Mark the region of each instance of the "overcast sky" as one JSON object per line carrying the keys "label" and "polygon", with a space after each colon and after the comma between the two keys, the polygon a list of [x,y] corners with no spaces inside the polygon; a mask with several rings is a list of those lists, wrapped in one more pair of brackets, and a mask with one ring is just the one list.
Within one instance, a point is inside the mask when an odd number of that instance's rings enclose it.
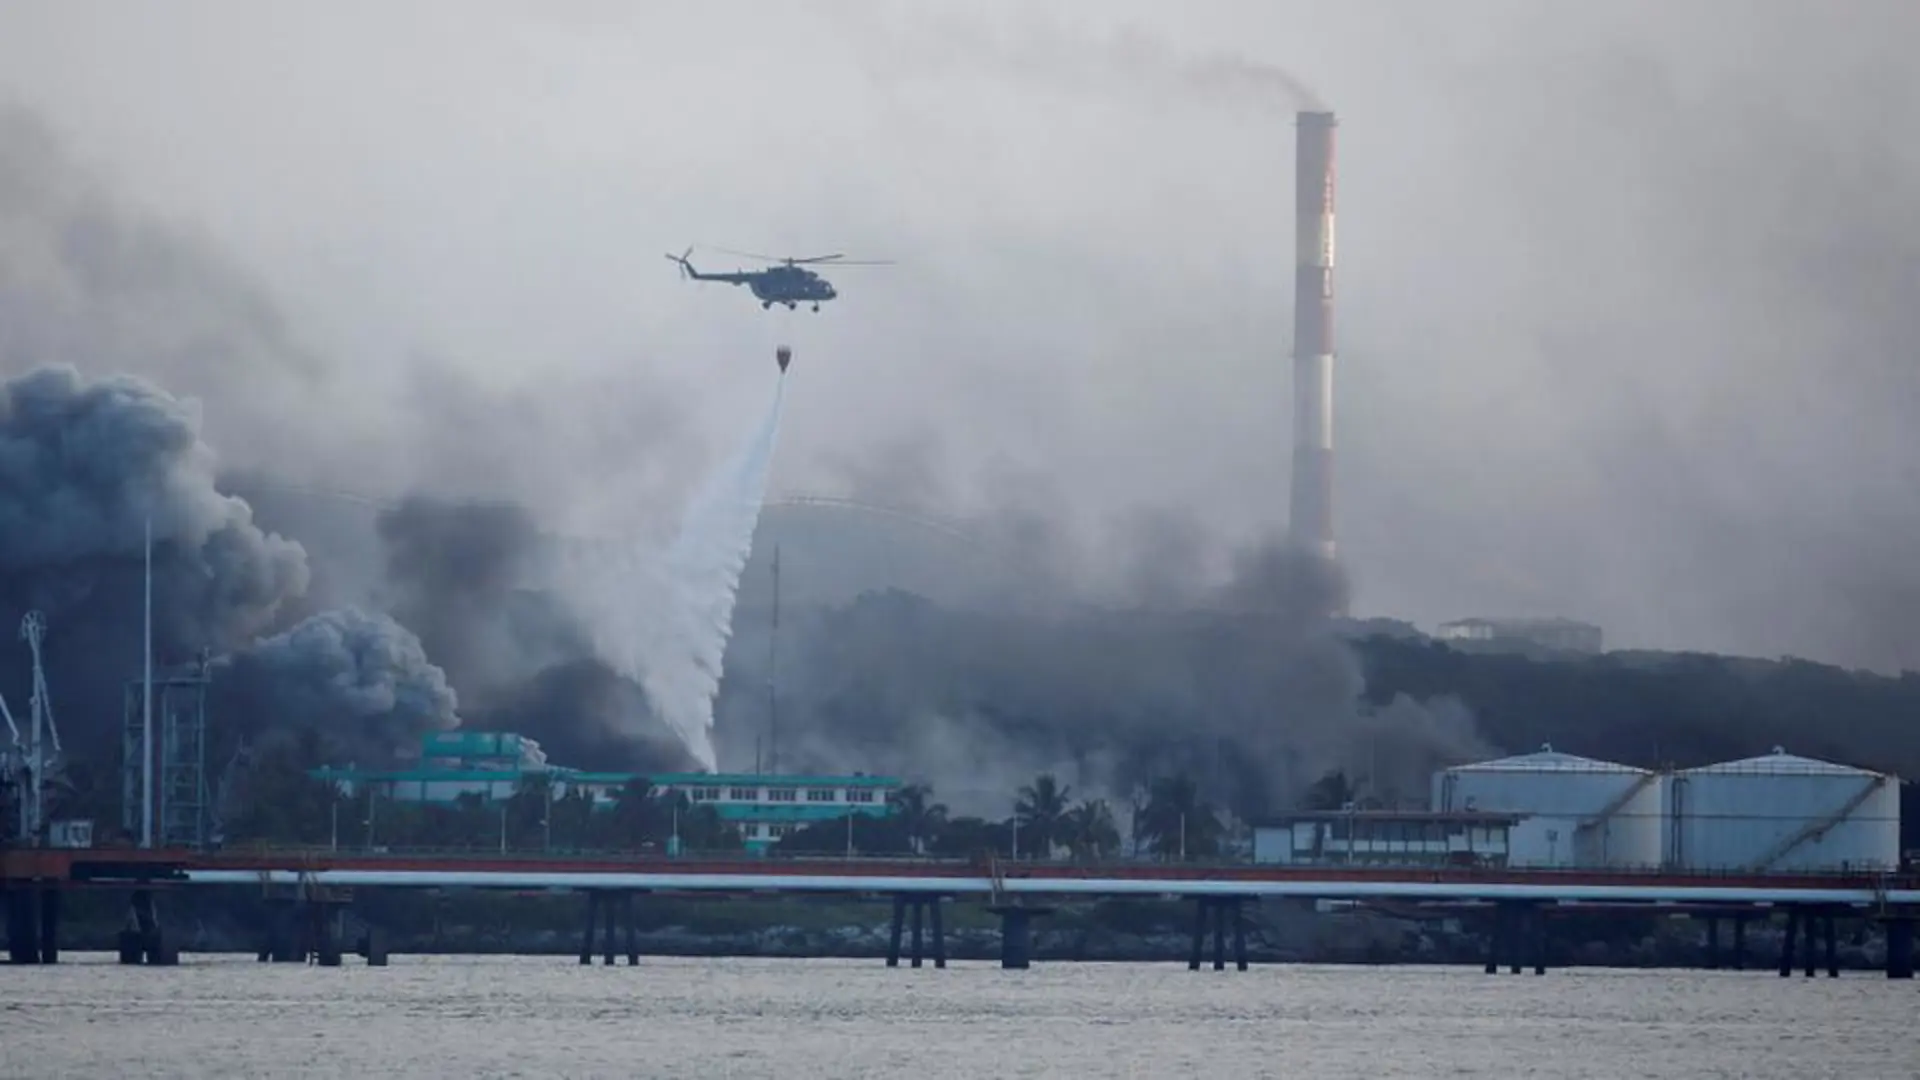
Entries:
{"label": "overcast sky", "polygon": [[[668,516],[691,478],[747,433],[771,391],[771,347],[787,339],[798,353],[773,483],[781,491],[874,493],[956,514],[1013,497],[1050,506],[1094,563],[1116,551],[1112,519],[1145,506],[1190,515],[1221,546],[1284,526],[1288,456],[1293,134],[1284,70],[1340,114],[1336,414],[1339,534],[1362,612],[1433,622],[1469,614],[1562,614],[1601,622],[1612,642],[1919,666],[1916,461],[1920,446],[1920,74],[1909,59],[1920,8],[1891,0],[1620,2],[983,2],[671,4],[486,0],[398,3],[13,1],[0,10],[0,96],[27,107],[113,196],[223,254],[279,312],[288,351],[322,365],[321,387],[200,392],[222,457],[353,488],[429,485],[523,495],[566,528],[613,528]],[[843,296],[820,313],[763,313],[743,289],[681,282],[660,255],[693,244],[900,261],[831,275]],[[0,253],[0,290],[40,272],[20,247]],[[695,264],[732,270],[737,259],[695,251]]]}

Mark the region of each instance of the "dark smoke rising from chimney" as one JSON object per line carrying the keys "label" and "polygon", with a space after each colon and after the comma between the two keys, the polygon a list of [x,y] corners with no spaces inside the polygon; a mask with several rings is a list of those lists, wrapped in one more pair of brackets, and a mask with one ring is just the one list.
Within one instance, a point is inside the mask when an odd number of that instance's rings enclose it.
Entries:
{"label": "dark smoke rising from chimney", "polygon": [[884,82],[921,77],[946,71],[979,72],[1028,84],[1113,98],[1143,94],[1159,98],[1172,95],[1281,113],[1292,108],[1321,108],[1318,95],[1302,80],[1275,64],[1227,51],[1184,56],[1164,40],[1139,27],[1125,27],[1112,34],[1094,35],[1033,14],[1011,33],[973,18],[946,13],[914,13],[911,24],[883,24],[867,12],[842,14],[868,42],[860,57],[869,76]]}

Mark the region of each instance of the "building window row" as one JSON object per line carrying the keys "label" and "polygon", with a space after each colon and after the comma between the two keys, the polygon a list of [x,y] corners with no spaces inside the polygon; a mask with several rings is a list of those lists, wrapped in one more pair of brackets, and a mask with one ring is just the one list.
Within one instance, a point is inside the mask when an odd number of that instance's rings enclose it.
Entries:
{"label": "building window row", "polygon": [[[749,802],[792,803],[801,801],[800,789],[792,787],[774,787],[764,788],[737,786],[724,789],[717,787],[696,787],[688,789],[689,798],[698,802]],[[807,788],[804,801],[811,803],[837,803],[872,804],[879,801],[879,792],[870,788]]]}

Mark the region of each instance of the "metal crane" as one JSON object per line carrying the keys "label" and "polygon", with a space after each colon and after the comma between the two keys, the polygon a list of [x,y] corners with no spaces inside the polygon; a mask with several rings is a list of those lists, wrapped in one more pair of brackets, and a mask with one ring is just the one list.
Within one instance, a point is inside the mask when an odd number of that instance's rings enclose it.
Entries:
{"label": "metal crane", "polygon": [[27,844],[44,843],[46,778],[58,769],[62,750],[44,671],[42,649],[46,626],[45,616],[37,610],[27,612],[21,623],[20,636],[27,644],[32,657],[32,689],[28,732],[24,739],[19,725],[0,695],[0,712],[8,726],[11,743],[6,770],[17,788],[23,778],[26,789],[20,801],[20,837]]}

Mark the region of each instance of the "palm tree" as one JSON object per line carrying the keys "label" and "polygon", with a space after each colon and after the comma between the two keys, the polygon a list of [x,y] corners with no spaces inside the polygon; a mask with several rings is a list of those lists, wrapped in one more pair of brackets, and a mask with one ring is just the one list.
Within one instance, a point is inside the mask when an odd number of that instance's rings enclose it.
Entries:
{"label": "palm tree", "polygon": [[1092,861],[1111,857],[1119,849],[1121,841],[1111,808],[1105,800],[1096,799],[1084,801],[1067,812],[1062,821],[1064,842],[1075,859]]}
{"label": "palm tree", "polygon": [[517,781],[514,793],[508,797],[505,810],[510,843],[517,847],[538,846],[544,849],[550,834],[550,803],[554,787],[551,775],[543,772],[523,774]]}
{"label": "palm tree", "polygon": [[1059,784],[1054,774],[1048,773],[1037,776],[1033,783],[1020,789],[1015,808],[1015,818],[1020,834],[1027,838],[1027,848],[1043,858],[1051,857],[1054,848],[1064,835],[1063,822],[1069,810],[1070,786]]}
{"label": "palm tree", "polygon": [[614,806],[610,813],[609,828],[611,846],[617,850],[629,851],[638,850],[649,840],[660,814],[650,781],[645,776],[635,776],[622,785],[614,794]]}
{"label": "palm tree", "polygon": [[947,820],[947,807],[931,800],[932,790],[928,784],[914,784],[902,788],[890,795],[889,802],[906,835],[914,854],[923,854]]}
{"label": "palm tree", "polygon": [[1300,799],[1300,809],[1308,811],[1329,811],[1340,810],[1356,799],[1357,789],[1342,770],[1335,770],[1324,775],[1310,786]]}
{"label": "palm tree", "polygon": [[1141,813],[1139,829],[1152,851],[1164,859],[1208,857],[1219,853],[1222,826],[1213,808],[1199,798],[1197,784],[1188,776],[1155,778],[1149,787],[1148,800]]}

